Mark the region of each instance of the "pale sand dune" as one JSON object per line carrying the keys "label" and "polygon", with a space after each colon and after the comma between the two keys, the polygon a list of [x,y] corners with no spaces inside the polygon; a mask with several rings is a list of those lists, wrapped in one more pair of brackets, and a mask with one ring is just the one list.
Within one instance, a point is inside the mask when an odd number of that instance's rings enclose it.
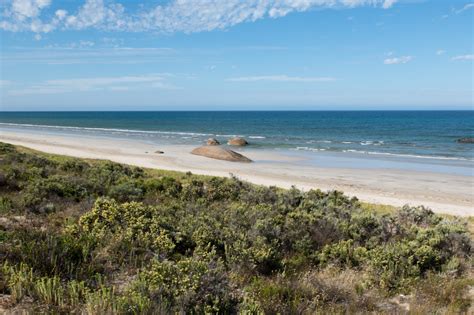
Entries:
{"label": "pale sand dune", "polygon": [[[197,174],[220,176],[227,176],[231,173],[244,180],[263,185],[271,185],[288,188],[293,185],[304,190],[315,188],[326,190],[340,190],[351,196],[357,196],[360,200],[373,203],[400,206],[406,204],[427,206],[437,212],[465,216],[474,216],[474,181],[472,176],[463,176],[421,172],[389,170],[362,169],[321,168],[310,166],[302,166],[297,157],[290,157],[267,151],[246,151],[245,155],[256,162],[253,163],[237,163],[215,160],[200,156],[189,154],[194,146],[174,145],[160,146],[128,140],[97,138],[82,136],[39,134],[28,132],[17,133],[0,131],[0,141],[24,146],[45,152],[85,158],[102,159],[145,167],[181,171],[190,171]],[[153,154],[157,150],[162,150],[165,154]]]}

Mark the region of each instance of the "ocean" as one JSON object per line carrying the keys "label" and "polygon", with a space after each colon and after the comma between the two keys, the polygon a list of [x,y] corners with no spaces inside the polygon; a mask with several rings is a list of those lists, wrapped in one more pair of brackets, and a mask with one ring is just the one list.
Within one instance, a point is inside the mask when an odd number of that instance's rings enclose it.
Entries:
{"label": "ocean", "polygon": [[425,159],[445,161],[463,161],[472,166],[474,161],[474,145],[457,143],[456,139],[474,136],[474,111],[222,111],[168,112],[0,112],[0,130],[36,130],[47,133],[67,133],[108,137],[129,138],[154,143],[199,145],[210,137],[215,137],[223,142],[233,136],[244,136],[250,143],[249,148],[284,150],[295,152],[305,152],[316,155],[323,152],[331,152],[363,157],[393,157],[417,159],[421,162]]}

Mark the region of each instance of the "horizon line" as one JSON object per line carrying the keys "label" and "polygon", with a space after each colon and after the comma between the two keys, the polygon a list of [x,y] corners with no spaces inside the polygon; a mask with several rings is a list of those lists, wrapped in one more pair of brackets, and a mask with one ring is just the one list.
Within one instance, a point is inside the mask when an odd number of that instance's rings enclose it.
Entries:
{"label": "horizon line", "polygon": [[237,109],[207,110],[208,109],[200,110],[169,110],[165,109],[157,110],[90,110],[0,110],[0,113],[52,113],[56,112],[67,113],[76,113],[87,112],[91,113],[96,112],[365,112],[374,111],[397,112],[413,112],[440,111],[438,112],[447,111],[474,111],[474,107],[469,109],[254,109],[256,110],[248,109],[241,110]]}

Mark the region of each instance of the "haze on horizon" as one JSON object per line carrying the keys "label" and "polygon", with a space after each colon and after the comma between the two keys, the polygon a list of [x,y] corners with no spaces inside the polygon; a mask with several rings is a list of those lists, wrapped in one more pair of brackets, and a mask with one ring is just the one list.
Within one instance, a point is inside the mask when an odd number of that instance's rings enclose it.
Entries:
{"label": "haze on horizon", "polygon": [[0,0],[0,110],[227,110],[284,109],[288,110],[379,109],[473,109],[473,23],[474,5],[473,1],[399,0],[227,0],[179,0],[155,1],[93,0],[70,1],[47,0]]}

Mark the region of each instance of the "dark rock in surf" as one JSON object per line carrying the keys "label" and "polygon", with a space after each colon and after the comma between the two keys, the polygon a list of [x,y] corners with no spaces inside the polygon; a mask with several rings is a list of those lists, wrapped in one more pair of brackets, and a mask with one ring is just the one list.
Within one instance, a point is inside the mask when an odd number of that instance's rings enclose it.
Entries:
{"label": "dark rock in surf", "polygon": [[461,138],[456,141],[459,143],[467,144],[466,143],[474,144],[474,138],[472,137],[464,137],[466,138]]}
{"label": "dark rock in surf", "polygon": [[228,145],[237,146],[244,146],[248,145],[248,143],[244,138],[238,137],[234,137],[236,138],[233,138],[228,141]]}
{"label": "dark rock in surf", "polygon": [[248,163],[253,161],[250,159],[232,150],[216,146],[204,146],[194,149],[190,154],[198,155],[210,158],[228,161],[235,162],[243,162]]}
{"label": "dark rock in surf", "polygon": [[217,139],[213,138],[209,138],[206,143],[209,146],[213,146],[220,145],[220,143]]}

